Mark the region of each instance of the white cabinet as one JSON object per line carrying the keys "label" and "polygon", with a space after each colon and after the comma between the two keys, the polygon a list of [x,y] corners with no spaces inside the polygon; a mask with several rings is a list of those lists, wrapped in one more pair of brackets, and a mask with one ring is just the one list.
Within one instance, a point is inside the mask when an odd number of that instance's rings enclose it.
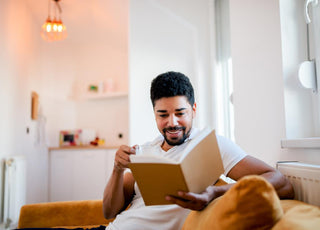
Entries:
{"label": "white cabinet", "polygon": [[103,191],[108,179],[112,172],[116,149],[101,149],[103,148],[96,149],[91,148],[87,149],[55,149],[49,151],[49,201],[87,200],[98,199],[102,199]]}

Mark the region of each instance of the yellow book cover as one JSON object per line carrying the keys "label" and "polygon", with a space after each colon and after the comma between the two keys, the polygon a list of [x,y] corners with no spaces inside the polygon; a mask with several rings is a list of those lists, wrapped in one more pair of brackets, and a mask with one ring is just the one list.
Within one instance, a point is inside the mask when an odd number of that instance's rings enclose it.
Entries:
{"label": "yellow book cover", "polygon": [[213,185],[224,171],[223,165],[216,137],[215,131],[207,128],[203,130],[194,138],[190,141],[184,150],[180,161],[176,162],[170,159],[157,155],[148,154],[138,155],[131,155],[130,158],[131,162],[129,166],[137,183],[145,203],[145,205],[160,205],[171,204],[165,200],[165,195],[171,195],[176,196],[178,190],[196,193],[202,193],[209,185]]}

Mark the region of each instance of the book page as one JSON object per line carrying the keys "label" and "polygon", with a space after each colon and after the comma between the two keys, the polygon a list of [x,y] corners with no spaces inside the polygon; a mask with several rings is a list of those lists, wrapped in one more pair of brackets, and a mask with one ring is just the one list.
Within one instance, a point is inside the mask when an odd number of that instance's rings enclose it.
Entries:
{"label": "book page", "polygon": [[189,154],[191,150],[199,144],[211,131],[211,129],[207,127],[208,128],[206,128],[202,130],[189,142],[188,146],[184,149],[183,153],[180,158],[180,162],[182,162],[185,157]]}
{"label": "book page", "polygon": [[204,191],[208,186],[213,184],[217,181],[220,176],[224,171],[223,163],[221,157],[214,129],[209,135],[205,136],[190,152],[181,163],[183,173],[189,190],[195,193],[200,193]]}
{"label": "book page", "polygon": [[143,155],[130,155],[130,159],[131,163],[161,163],[178,164],[174,160],[163,157],[159,155],[145,154],[141,154]]}

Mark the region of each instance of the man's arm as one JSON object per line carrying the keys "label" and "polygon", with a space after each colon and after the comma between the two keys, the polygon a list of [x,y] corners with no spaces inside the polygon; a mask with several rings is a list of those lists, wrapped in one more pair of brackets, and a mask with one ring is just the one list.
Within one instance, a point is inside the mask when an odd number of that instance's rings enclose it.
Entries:
{"label": "man's arm", "polygon": [[236,165],[231,169],[227,176],[235,180],[238,180],[244,176],[249,175],[259,175],[263,177],[272,184],[278,194],[279,198],[284,199],[291,199],[294,197],[294,193],[293,188],[291,184],[279,171],[268,165],[262,161],[255,158],[251,156],[247,156],[243,159]]}
{"label": "man's arm", "polygon": [[[277,170],[276,170],[262,161],[255,158],[251,156],[247,156],[236,164],[230,171],[227,176],[235,180],[238,180],[243,177],[247,175],[259,175],[263,177],[271,183],[274,187],[277,193],[280,198],[293,198],[294,194],[293,188],[289,181]],[[194,210],[201,210],[207,206],[211,201],[222,195],[231,188],[234,184],[226,184],[228,185],[216,186],[209,186],[206,191],[200,194],[190,193],[184,192],[182,191],[178,192],[178,195],[181,199],[170,196],[167,196],[166,199],[185,208],[188,208]]]}
{"label": "man's arm", "polygon": [[116,153],[115,158],[114,166],[112,174],[105,188],[103,196],[103,209],[104,217],[108,219],[109,218],[113,218],[119,213],[127,207],[133,199],[134,191],[134,185],[135,181],[131,173],[125,173],[124,175],[124,171],[127,167],[130,162],[129,154],[135,154],[135,149],[128,146],[121,146]]}

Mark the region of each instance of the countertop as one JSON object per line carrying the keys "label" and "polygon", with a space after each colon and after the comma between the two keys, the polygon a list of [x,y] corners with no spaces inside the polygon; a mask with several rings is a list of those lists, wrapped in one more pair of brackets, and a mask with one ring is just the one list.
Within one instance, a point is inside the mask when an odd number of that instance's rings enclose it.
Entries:
{"label": "countertop", "polygon": [[84,146],[70,146],[54,147],[49,147],[49,151],[54,150],[84,150],[91,149],[89,150],[94,149],[117,149],[120,147],[118,146],[99,146],[88,145]]}

